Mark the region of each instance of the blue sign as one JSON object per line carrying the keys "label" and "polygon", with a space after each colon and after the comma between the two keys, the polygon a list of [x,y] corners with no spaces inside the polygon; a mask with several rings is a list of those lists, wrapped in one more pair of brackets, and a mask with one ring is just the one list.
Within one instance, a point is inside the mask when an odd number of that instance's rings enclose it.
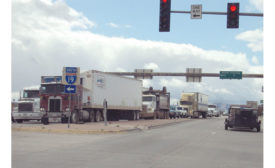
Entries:
{"label": "blue sign", "polygon": [[66,67],[66,73],[75,73],[76,75],[77,71],[77,67]]}
{"label": "blue sign", "polygon": [[41,83],[61,83],[62,79],[62,76],[42,76],[41,79]]}
{"label": "blue sign", "polygon": [[75,75],[73,76],[65,76],[66,82],[69,84],[74,84],[76,82],[77,78]]}
{"label": "blue sign", "polygon": [[76,93],[76,85],[65,85],[65,93]]}

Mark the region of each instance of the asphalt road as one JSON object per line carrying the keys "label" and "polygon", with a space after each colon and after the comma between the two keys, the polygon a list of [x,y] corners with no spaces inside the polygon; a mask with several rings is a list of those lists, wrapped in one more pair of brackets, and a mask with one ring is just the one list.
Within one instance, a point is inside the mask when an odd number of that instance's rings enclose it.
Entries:
{"label": "asphalt road", "polygon": [[62,134],[46,133],[12,132],[12,167],[15,168],[109,168],[178,168],[182,167],[191,168],[241,168],[239,167],[259,168],[263,168],[263,132],[257,133],[256,130],[252,131],[248,130],[224,130],[224,118],[203,119],[196,119],[173,125],[142,131],[119,134],[91,135]]}

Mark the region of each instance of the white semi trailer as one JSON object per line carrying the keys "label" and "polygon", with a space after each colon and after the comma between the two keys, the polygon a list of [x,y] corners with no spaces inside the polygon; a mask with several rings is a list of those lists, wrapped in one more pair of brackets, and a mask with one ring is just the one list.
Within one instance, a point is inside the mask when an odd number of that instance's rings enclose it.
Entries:
{"label": "white semi trailer", "polygon": [[[120,119],[135,120],[139,119],[140,112],[142,109],[142,81],[132,78],[115,75],[93,70],[89,70],[80,74],[80,85],[76,85],[76,93],[71,95],[71,101],[69,101],[69,94],[62,91],[65,86],[61,83],[55,84],[58,89],[54,89],[55,85],[51,83],[44,83],[41,87],[41,98],[42,96],[41,107],[47,112],[43,120],[46,124],[49,118],[54,117],[59,117],[62,122],[67,122],[69,117],[74,124],[80,121],[96,122],[104,120],[103,109],[103,102],[105,98],[107,102],[107,120],[118,120]],[[48,90],[52,92],[47,92]],[[56,90],[59,92],[54,92]]]}

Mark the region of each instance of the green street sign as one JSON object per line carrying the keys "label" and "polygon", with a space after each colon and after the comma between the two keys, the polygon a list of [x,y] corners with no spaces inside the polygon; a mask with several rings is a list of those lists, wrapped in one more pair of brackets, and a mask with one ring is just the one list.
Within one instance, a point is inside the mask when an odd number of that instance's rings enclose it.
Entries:
{"label": "green street sign", "polygon": [[242,79],[242,71],[220,71],[220,79]]}

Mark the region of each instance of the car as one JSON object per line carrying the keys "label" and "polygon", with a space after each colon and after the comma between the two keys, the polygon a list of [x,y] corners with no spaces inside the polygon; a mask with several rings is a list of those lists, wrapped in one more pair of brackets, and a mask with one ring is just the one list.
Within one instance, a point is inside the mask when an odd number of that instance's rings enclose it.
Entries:
{"label": "car", "polygon": [[258,116],[257,109],[250,108],[246,107],[236,106],[231,106],[229,109],[229,113],[228,118],[226,118],[224,123],[225,125],[225,130],[228,130],[228,128],[248,128],[252,129],[256,128],[257,132],[260,132],[261,126],[261,122],[262,121],[258,120]]}

